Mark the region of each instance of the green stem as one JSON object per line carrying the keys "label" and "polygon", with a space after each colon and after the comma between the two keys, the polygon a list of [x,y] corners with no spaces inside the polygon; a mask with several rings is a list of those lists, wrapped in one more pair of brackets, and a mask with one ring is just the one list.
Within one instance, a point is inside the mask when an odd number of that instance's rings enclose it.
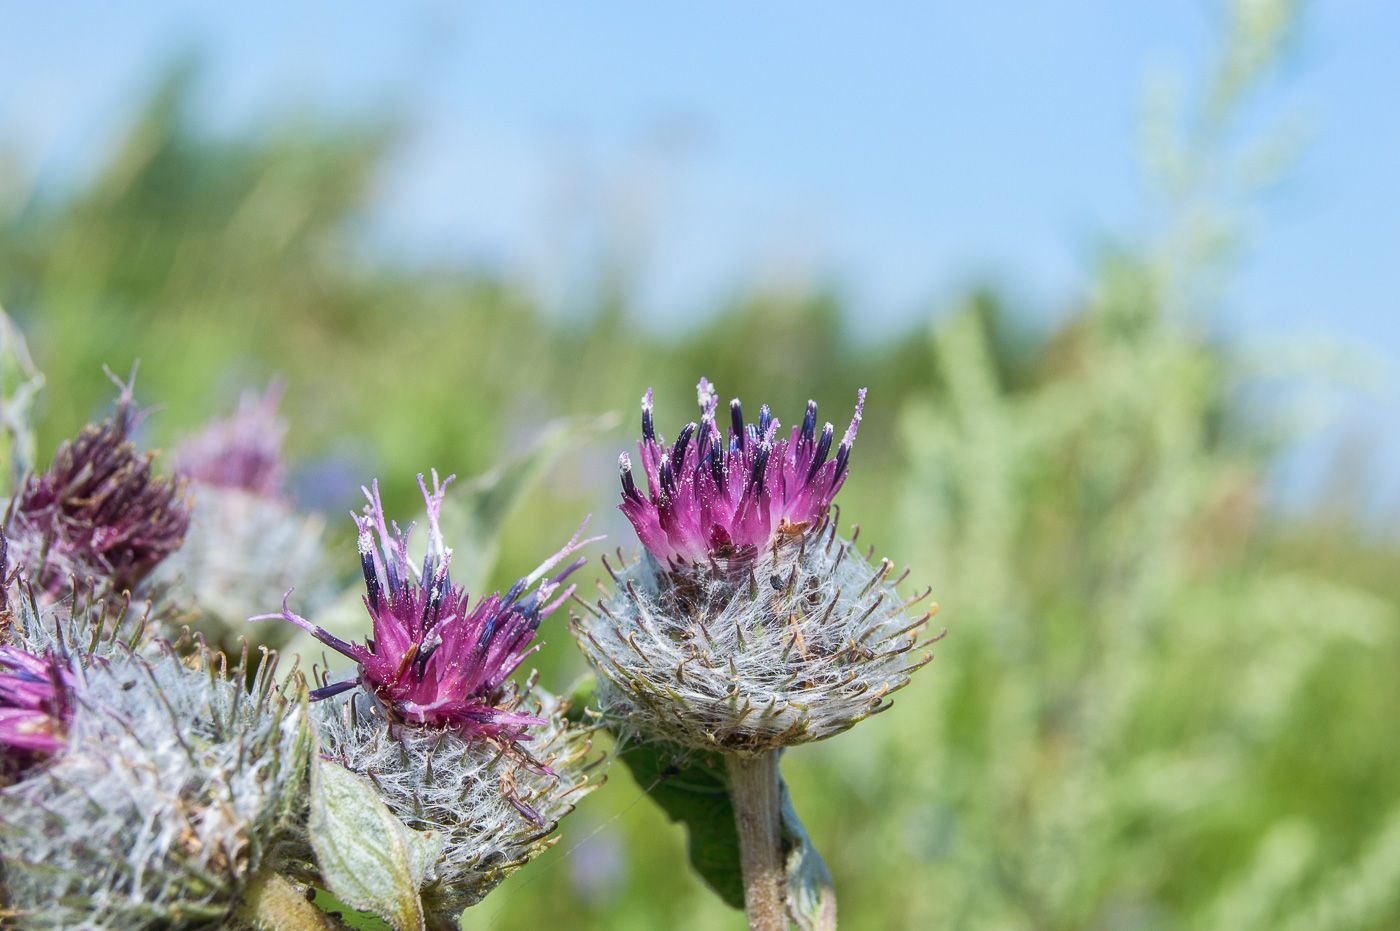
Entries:
{"label": "green stem", "polygon": [[295,885],[271,870],[264,870],[249,881],[236,914],[259,931],[335,931],[344,927],[309,901]]}
{"label": "green stem", "polygon": [[751,931],[788,931],[785,884],[781,845],[781,802],[778,749],[756,756],[726,755],[731,793],[739,836],[746,914]]}

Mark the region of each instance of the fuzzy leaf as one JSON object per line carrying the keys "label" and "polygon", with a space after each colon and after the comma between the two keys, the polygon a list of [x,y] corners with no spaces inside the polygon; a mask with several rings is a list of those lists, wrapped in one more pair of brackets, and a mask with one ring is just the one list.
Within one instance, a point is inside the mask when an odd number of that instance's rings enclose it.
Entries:
{"label": "fuzzy leaf", "polygon": [[793,807],[786,783],[780,781],[782,798],[781,829],[785,868],[788,884],[788,910],[790,919],[803,931],[836,931],[836,900],[833,880],[824,860],[811,842]]}
{"label": "fuzzy leaf", "polygon": [[439,854],[441,839],[411,831],[394,817],[368,782],[338,764],[317,757],[312,771],[311,790],[310,833],[321,873],[334,896],[351,907],[380,914],[398,931],[422,931],[425,922],[417,887]]}

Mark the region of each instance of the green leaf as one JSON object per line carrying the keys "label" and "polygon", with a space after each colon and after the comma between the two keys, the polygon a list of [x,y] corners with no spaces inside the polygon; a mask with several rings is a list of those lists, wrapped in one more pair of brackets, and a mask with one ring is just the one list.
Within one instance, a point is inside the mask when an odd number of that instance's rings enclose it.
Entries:
{"label": "green leaf", "polygon": [[418,892],[419,885],[441,851],[441,838],[412,831],[391,814],[371,784],[342,766],[316,756],[312,771],[309,831],[322,876],[334,897],[354,908],[372,912],[385,918],[396,931],[424,931],[424,917]]}
{"label": "green leaf", "polygon": [[661,741],[632,746],[618,756],[627,765],[634,779],[671,820],[685,824],[689,834],[688,853],[692,866],[725,903],[736,909],[743,909],[743,886],[737,830],[724,759],[718,752],[700,753]]}
{"label": "green leaf", "polygon": [[788,882],[788,910],[790,919],[803,931],[836,931],[836,898],[832,877],[820,854],[810,840],[793,807],[786,783],[779,781],[782,798],[781,830],[785,869]]}

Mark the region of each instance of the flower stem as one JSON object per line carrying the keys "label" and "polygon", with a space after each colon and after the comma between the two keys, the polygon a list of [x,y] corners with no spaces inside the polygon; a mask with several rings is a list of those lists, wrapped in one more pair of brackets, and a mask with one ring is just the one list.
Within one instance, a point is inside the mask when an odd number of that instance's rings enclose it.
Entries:
{"label": "flower stem", "polygon": [[785,900],[785,880],[781,847],[781,805],[778,749],[756,756],[726,755],[731,794],[739,837],[746,915],[751,931],[787,931],[788,923]]}
{"label": "flower stem", "polygon": [[265,869],[250,880],[235,914],[260,931],[335,931],[344,927],[305,898],[297,887],[271,870]]}

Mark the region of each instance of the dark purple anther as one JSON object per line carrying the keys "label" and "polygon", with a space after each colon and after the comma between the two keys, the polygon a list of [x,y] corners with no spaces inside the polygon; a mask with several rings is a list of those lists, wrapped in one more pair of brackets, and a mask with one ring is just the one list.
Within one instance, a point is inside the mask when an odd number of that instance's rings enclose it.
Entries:
{"label": "dark purple anther", "polygon": [[758,444],[752,467],[749,483],[749,488],[757,487],[762,488],[766,469],[772,450],[771,444],[763,442]]}
{"label": "dark purple anther", "polygon": [[671,456],[671,468],[674,473],[679,473],[684,462],[687,447],[697,428],[697,423],[691,422],[682,429],[676,440]]}
{"label": "dark purple anther", "polygon": [[806,481],[810,484],[817,472],[825,462],[829,453],[834,434],[834,427],[828,421],[825,425],[812,457],[811,464],[808,470]]}
{"label": "dark purple anther", "polygon": [[800,436],[802,443],[809,445],[814,441],[815,429],[817,414],[817,403],[813,400],[809,400],[801,429]]}
{"label": "dark purple anther", "polygon": [[655,441],[655,430],[654,430],[652,390],[649,388],[645,395],[643,400],[642,417],[642,428],[644,440],[651,442]]}
{"label": "dark purple anther", "polygon": [[619,457],[619,469],[624,496],[632,499],[641,500],[641,496],[635,485],[631,470],[629,458],[625,452]]}
{"label": "dark purple anther", "polygon": [[661,464],[659,475],[659,481],[662,497],[664,499],[674,496],[677,488],[675,476],[671,468],[671,464],[669,460],[665,460]]}
{"label": "dark purple anther", "polygon": [[731,422],[734,440],[738,445],[738,450],[743,450],[745,446],[745,439],[746,435],[740,399],[736,398],[731,401]]}

